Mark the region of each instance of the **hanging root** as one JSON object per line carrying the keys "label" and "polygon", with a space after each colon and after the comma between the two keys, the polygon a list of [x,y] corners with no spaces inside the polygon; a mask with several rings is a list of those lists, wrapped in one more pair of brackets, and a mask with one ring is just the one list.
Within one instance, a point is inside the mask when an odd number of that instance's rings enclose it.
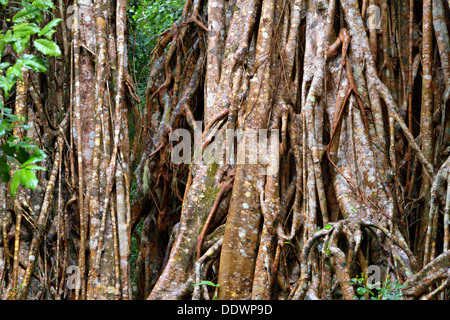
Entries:
{"label": "hanging root", "polygon": [[[339,221],[335,223],[327,225],[327,228],[316,232],[305,244],[302,251],[301,262],[301,277],[295,289],[291,295],[292,299],[304,299],[307,293],[310,289],[309,284],[311,280],[311,263],[310,255],[314,252],[320,253],[324,264],[328,264],[331,262],[332,267],[324,268],[322,277],[328,281],[332,279],[332,273],[336,274],[338,283],[345,299],[352,300],[355,295],[353,288],[349,283],[351,278],[358,274],[354,268],[357,263],[363,268],[366,266],[370,257],[366,257],[363,252],[362,245],[364,241],[366,247],[372,239],[371,234],[378,238],[385,238],[389,245],[383,247],[390,248],[396,246],[401,249],[413,259],[411,252],[407,247],[397,241],[388,230],[377,223],[377,222],[366,219],[353,218]],[[392,260],[396,259],[401,263],[399,274],[412,275],[410,267],[406,264],[393,252],[389,250],[388,254]],[[377,234],[375,229],[381,230],[382,234]],[[318,296],[318,292],[313,293]]]}
{"label": "hanging root", "polygon": [[[202,279],[205,279],[208,269],[214,261],[214,259],[219,255],[223,242],[223,236],[217,242],[204,253],[204,255],[199,258],[195,263],[195,282],[196,282],[192,296],[192,300],[198,300],[202,297],[206,300],[211,300],[209,293],[207,284],[201,284]],[[217,294],[217,290],[213,296],[216,297]]]}

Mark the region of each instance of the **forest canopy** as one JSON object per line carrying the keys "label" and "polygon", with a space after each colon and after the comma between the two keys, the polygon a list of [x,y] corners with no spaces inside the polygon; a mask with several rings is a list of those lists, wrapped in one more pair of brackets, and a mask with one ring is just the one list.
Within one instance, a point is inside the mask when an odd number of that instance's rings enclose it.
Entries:
{"label": "forest canopy", "polygon": [[450,0],[439,0],[0,0],[1,31],[0,36],[0,299],[11,300],[216,300],[450,300],[450,115],[449,107],[450,87]]}

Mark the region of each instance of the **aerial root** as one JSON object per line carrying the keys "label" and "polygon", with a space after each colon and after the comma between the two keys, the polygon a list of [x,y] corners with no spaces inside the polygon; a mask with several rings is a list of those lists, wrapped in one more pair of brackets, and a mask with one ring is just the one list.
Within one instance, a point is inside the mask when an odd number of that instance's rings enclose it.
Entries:
{"label": "aerial root", "polygon": [[[202,280],[206,278],[206,274],[209,268],[214,261],[214,259],[218,257],[223,243],[223,235],[215,244],[206,251],[204,255],[197,260],[195,264],[195,283],[194,290],[192,296],[192,300],[200,300],[202,295],[205,300],[211,300],[209,295],[208,288],[206,284],[200,284]],[[218,294],[216,289],[215,296]]]}
{"label": "aerial root", "polygon": [[[423,299],[430,299],[449,287],[450,271],[450,249],[441,254],[425,266],[416,274],[409,278],[404,284],[408,286],[404,291],[405,297],[412,299],[417,299],[423,297]],[[434,290],[424,296],[423,295],[426,291],[440,281],[445,281]]]}
{"label": "aerial root", "polygon": [[[313,248],[317,245],[318,251],[323,259],[322,264],[322,279],[333,279],[333,273],[337,276],[338,284],[342,290],[344,299],[351,300],[355,295],[353,288],[349,283],[352,276],[353,276],[355,263],[359,264],[362,269],[367,269],[367,259],[364,255],[361,250],[363,231],[370,230],[377,238],[379,236],[374,229],[380,230],[385,239],[389,242],[390,246],[385,246],[385,248],[393,258],[398,260],[405,274],[411,274],[410,267],[402,261],[395,251],[397,247],[404,251],[411,260],[413,266],[416,262],[407,246],[395,238],[390,231],[376,222],[370,219],[358,218],[349,218],[333,223],[328,224],[326,227],[318,231],[306,242],[302,251],[301,260],[301,277],[291,293],[289,299],[300,300],[304,300],[308,291],[312,289],[310,285],[311,281],[310,269],[313,263],[311,257]],[[323,288],[323,295],[331,299],[332,288]],[[345,237],[347,244],[346,248],[342,248],[341,241],[342,237]],[[318,292],[311,292],[312,295],[318,296]],[[328,283],[330,287],[332,283]]]}

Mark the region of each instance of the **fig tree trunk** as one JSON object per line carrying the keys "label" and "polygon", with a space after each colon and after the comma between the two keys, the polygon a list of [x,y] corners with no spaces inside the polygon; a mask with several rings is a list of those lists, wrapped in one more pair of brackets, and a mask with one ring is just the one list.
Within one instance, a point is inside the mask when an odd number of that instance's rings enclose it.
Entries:
{"label": "fig tree trunk", "polygon": [[376,298],[449,299],[450,275],[450,132],[447,128],[450,90],[450,2],[443,0],[187,0],[180,18],[158,37],[158,43],[151,53],[145,95],[139,97],[128,60],[129,29],[126,17],[126,0],[57,1],[52,13],[63,20],[54,36],[62,51],[62,58],[51,58],[49,71],[42,75],[27,70],[8,101],[16,115],[26,116],[31,128],[13,135],[30,138],[48,154],[35,191],[20,187],[13,198],[6,183],[0,183],[0,292],[2,299],[265,299],[351,300],[362,295],[354,279],[374,274],[385,289],[392,283],[402,284],[394,293]]}

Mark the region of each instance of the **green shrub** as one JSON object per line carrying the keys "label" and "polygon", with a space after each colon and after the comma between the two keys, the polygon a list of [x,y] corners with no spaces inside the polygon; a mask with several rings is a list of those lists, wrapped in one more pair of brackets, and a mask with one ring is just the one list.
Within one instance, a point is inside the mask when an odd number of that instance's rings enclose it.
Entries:
{"label": "green shrub", "polygon": [[403,295],[402,290],[407,285],[402,285],[397,282],[397,280],[393,280],[389,279],[382,284],[381,282],[377,282],[374,284],[367,284],[367,275],[361,274],[361,277],[352,278],[349,284],[356,286],[356,295],[354,296],[354,300],[366,300],[367,296],[371,300],[401,300]]}

